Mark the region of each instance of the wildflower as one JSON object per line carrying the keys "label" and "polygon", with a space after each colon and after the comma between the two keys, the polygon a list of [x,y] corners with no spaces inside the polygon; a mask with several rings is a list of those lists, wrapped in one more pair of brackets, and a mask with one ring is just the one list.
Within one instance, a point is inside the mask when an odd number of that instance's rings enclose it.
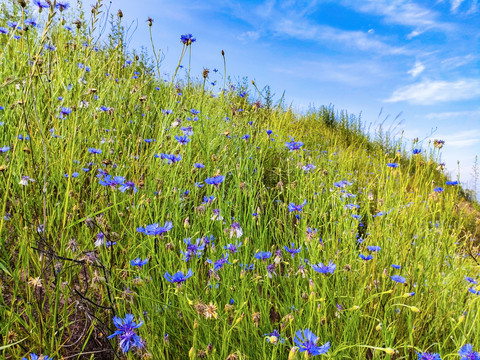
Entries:
{"label": "wildflower", "polygon": [[215,196],[211,195],[209,196],[204,196],[202,204],[207,204],[207,205],[212,203],[215,199]]}
{"label": "wildflower", "polygon": [[304,144],[303,142],[295,142],[292,138],[292,140],[291,142],[287,142],[286,141],[285,146],[291,151],[299,150]]}
{"label": "wildflower", "polygon": [[237,239],[241,237],[243,235],[243,231],[238,222],[233,222],[230,228],[230,238],[232,238],[234,234],[236,235]]}
{"label": "wildflower", "polygon": [[394,281],[398,283],[403,283],[401,284],[405,283],[406,279],[404,277],[397,275],[393,275],[389,277]]}
{"label": "wildflower", "polygon": [[9,146],[5,146],[0,148],[0,153],[5,153],[10,150],[10,147]]}
{"label": "wildflower", "polygon": [[224,265],[225,264],[232,264],[228,262],[228,260],[229,254],[227,253],[220,258],[214,262],[212,260],[208,259],[207,258],[207,262],[214,265],[214,270],[215,272],[222,268]]}
{"label": "wildflower", "polygon": [[270,333],[266,334],[263,335],[266,336],[266,341],[273,344],[283,343],[284,341],[284,339],[280,337],[280,333],[275,329]]}
{"label": "wildflower", "polygon": [[293,258],[295,254],[299,253],[301,251],[302,247],[300,245],[300,248],[296,249],[295,250],[294,245],[295,244],[291,243],[291,248],[289,248],[286,246],[284,246],[284,249],[289,253],[290,253],[292,258]]}
{"label": "wildflower", "polygon": [[0,27],[0,34],[8,34],[8,29],[4,28],[5,27]]}
{"label": "wildflower", "polygon": [[417,351],[418,359],[419,360],[441,360],[441,358],[439,354],[435,353],[427,353],[429,352],[419,353]]}
{"label": "wildflower", "polygon": [[233,244],[230,243],[225,246],[224,245],[224,249],[229,250],[231,254],[235,254],[238,250],[238,248],[242,245],[241,241],[240,243],[236,242],[237,243]]}
{"label": "wildflower", "polygon": [[316,271],[320,273],[326,274],[329,273],[333,274],[336,268],[336,264],[335,264],[330,260],[328,265],[324,265],[324,264],[320,262],[318,265],[312,264],[312,268]]}
{"label": "wildflower", "polygon": [[125,183],[121,184],[121,187],[120,185],[119,190],[123,193],[127,190],[132,189],[134,193],[137,193],[138,189],[136,187],[134,182],[130,181],[126,181]]}
{"label": "wildflower", "polygon": [[[53,360],[53,358],[48,356],[39,356],[34,353],[31,353],[30,356],[30,360]],[[22,360],[28,360],[27,358],[23,357]]]}
{"label": "wildflower", "polygon": [[143,233],[146,235],[161,236],[172,229],[173,225],[171,221],[166,221],[163,227],[158,225],[158,223],[156,223],[149,225],[144,226],[146,227],[142,227],[136,228],[137,232]]}
{"label": "wildflower", "polygon": [[381,247],[379,246],[367,246],[367,249],[370,251],[377,252],[381,250]]}
{"label": "wildflower", "polygon": [[316,168],[317,167],[313,164],[308,164],[302,167],[302,168],[305,173],[308,173]]}
{"label": "wildflower", "polygon": [[396,269],[400,269],[402,267],[399,265],[391,264],[391,268],[392,267]]}
{"label": "wildflower", "polygon": [[446,181],[446,185],[450,185],[454,186],[458,185],[458,181]]}
{"label": "wildflower", "polygon": [[200,169],[205,167],[205,165],[201,163],[196,163],[195,162],[194,167]]}
{"label": "wildflower", "polygon": [[140,259],[142,258],[137,258],[135,259],[130,261],[130,264],[133,266],[138,266],[140,268],[147,264],[148,262],[148,258],[147,258],[144,260]]}
{"label": "wildflower", "polygon": [[63,118],[69,115],[72,111],[72,109],[67,107],[61,107],[60,112],[60,117]]}
{"label": "wildflower", "polygon": [[61,1],[57,1],[56,6],[54,6],[62,12],[67,9],[69,8],[70,4],[67,2]]}
{"label": "wildflower", "polygon": [[196,115],[200,114],[200,111],[196,109],[190,109],[190,113],[195,116]]}
{"label": "wildflower", "polygon": [[397,163],[387,163],[387,165],[388,167],[397,168],[399,167],[399,164]]}
{"label": "wildflower", "polygon": [[185,261],[189,261],[192,256],[195,256],[200,257],[205,248],[205,243],[204,243],[202,238],[197,238],[195,243],[191,243],[191,238],[187,238],[183,240],[185,241],[184,242],[187,246],[186,252],[182,252],[184,256]]}
{"label": "wildflower", "polygon": [[89,150],[88,151],[92,154],[101,154],[102,152],[102,150],[100,149],[96,149],[91,147],[87,149]]}
{"label": "wildflower", "polygon": [[192,140],[186,136],[175,136],[175,138],[181,145],[185,145]]}
{"label": "wildflower", "polygon": [[478,284],[478,282],[472,278],[467,276],[465,276],[465,279],[466,281],[476,285]]}
{"label": "wildflower", "polygon": [[[35,27],[37,26],[37,24],[35,20],[36,19],[30,18],[28,19],[26,19],[24,23],[28,26]],[[54,51],[55,49],[56,48],[52,45],[49,45],[50,48],[47,49],[50,50]],[[53,49],[53,50],[51,49],[52,47]]]}
{"label": "wildflower", "polygon": [[28,185],[28,181],[35,182],[35,180],[27,176],[22,176],[20,181],[19,184],[23,186],[27,186]]}
{"label": "wildflower", "polygon": [[478,352],[474,351],[473,352],[473,348],[471,344],[466,344],[460,349],[459,354],[461,357],[461,359],[459,360],[480,360],[480,355]]}
{"label": "wildflower", "polygon": [[193,134],[193,127],[191,126],[187,126],[189,127],[183,127],[179,129],[184,133],[185,136],[192,136]]}
{"label": "wildflower", "polygon": [[250,137],[250,135],[249,134],[245,134],[242,138],[242,139],[247,141]]}
{"label": "wildflower", "polygon": [[118,176],[116,176],[112,179],[111,175],[106,175],[103,179],[99,180],[99,184],[103,186],[109,186],[115,189],[116,185],[123,184],[124,180],[125,181],[124,177]]}
{"label": "wildflower", "polygon": [[295,333],[294,342],[298,347],[300,352],[306,352],[310,355],[314,356],[326,353],[330,347],[330,341],[321,346],[317,346],[318,337],[314,333],[308,329],[304,329],[303,331],[299,330]]}
{"label": "wildflower", "polygon": [[366,256],[362,254],[359,254],[359,256],[362,260],[367,261],[373,259],[373,256],[372,255],[368,255]]}
{"label": "wildflower", "polygon": [[289,212],[301,212],[303,208],[307,203],[306,198],[303,203],[298,205],[296,205],[293,202],[288,205],[288,208]]}
{"label": "wildflower", "polygon": [[439,140],[435,139],[434,142],[434,147],[439,148],[437,149],[441,149],[445,143],[445,141],[443,140]]}
{"label": "wildflower", "polygon": [[480,295],[480,290],[476,290],[476,289],[472,287],[467,290],[473,294],[478,295]]}
{"label": "wildflower", "polygon": [[422,150],[420,149],[413,149],[413,151],[412,151],[414,155],[420,154]]}
{"label": "wildflower", "polygon": [[187,46],[192,44],[192,43],[196,41],[192,34],[183,34],[185,35],[181,35],[181,42],[185,45]]}
{"label": "wildflower", "polygon": [[223,216],[220,215],[220,209],[214,209],[213,212],[213,217],[212,215],[211,220],[216,221],[222,221],[224,219]]}
{"label": "wildflower", "polygon": [[270,252],[258,252],[253,256],[257,259],[265,261],[267,259],[271,257],[272,253]]}
{"label": "wildflower", "polygon": [[436,187],[435,189],[434,187],[434,192],[439,193],[443,192],[445,190],[441,187]]}
{"label": "wildflower", "polygon": [[133,347],[142,348],[144,345],[140,337],[135,333],[135,329],[140,327],[143,323],[136,324],[134,321],[134,316],[131,314],[126,314],[124,319],[117,317],[113,317],[113,322],[117,329],[114,333],[107,337],[110,339],[116,336],[120,336],[120,342],[119,344],[123,352],[127,352]]}
{"label": "wildflower", "polygon": [[178,285],[182,284],[184,282],[190,277],[194,274],[190,268],[187,273],[184,275],[182,271],[180,271],[174,274],[173,276],[168,273],[170,272],[166,272],[164,275],[164,278],[168,281],[172,283],[176,283]]}
{"label": "wildflower", "polygon": [[170,164],[178,162],[182,159],[181,155],[174,156],[176,155],[172,154],[165,154],[161,153],[160,155],[155,154],[154,156],[157,158],[159,158],[159,157],[163,160],[167,160],[167,164],[171,165]]}
{"label": "wildflower", "polygon": [[342,181],[335,182],[333,185],[338,188],[346,188],[344,187],[349,186],[353,184],[354,183],[346,180],[342,180]]}
{"label": "wildflower", "polygon": [[37,6],[38,6],[40,12],[43,8],[48,8],[51,6],[47,3],[45,3],[40,0],[34,0],[33,3]]}
{"label": "wildflower", "polygon": [[217,189],[219,186],[219,184],[223,182],[225,178],[225,176],[219,175],[214,177],[205,179],[205,183],[212,185],[214,185]]}

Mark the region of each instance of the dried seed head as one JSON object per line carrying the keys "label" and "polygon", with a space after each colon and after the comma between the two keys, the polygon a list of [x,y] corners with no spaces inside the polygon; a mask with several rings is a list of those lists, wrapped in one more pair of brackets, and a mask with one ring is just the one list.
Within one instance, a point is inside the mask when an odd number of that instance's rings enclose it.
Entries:
{"label": "dried seed head", "polygon": [[119,9],[117,14],[119,18],[122,18],[123,16],[123,12]]}
{"label": "dried seed head", "polygon": [[151,27],[153,23],[153,19],[150,17],[148,17],[147,20],[149,26]]}
{"label": "dried seed head", "polygon": [[209,69],[205,68],[203,70],[203,78],[205,79],[207,78],[209,73]]}

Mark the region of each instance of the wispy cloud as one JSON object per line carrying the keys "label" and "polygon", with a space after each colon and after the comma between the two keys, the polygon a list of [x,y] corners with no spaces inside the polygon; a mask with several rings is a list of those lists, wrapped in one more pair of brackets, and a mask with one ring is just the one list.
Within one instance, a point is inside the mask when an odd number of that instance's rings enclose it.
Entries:
{"label": "wispy cloud", "polygon": [[476,110],[460,111],[451,111],[436,113],[429,113],[425,115],[424,116],[425,119],[432,120],[450,120],[462,118],[464,119],[467,118],[479,118],[480,120],[480,109]]}
{"label": "wispy cloud", "polygon": [[385,102],[395,102],[406,101],[414,104],[425,105],[430,105],[435,103],[467,100],[480,97],[480,79],[462,79],[455,81],[435,81],[427,80],[414,84],[402,87],[394,91],[393,95]]}
{"label": "wispy cloud", "polygon": [[473,129],[469,130],[463,130],[455,133],[449,134],[439,134],[429,140],[433,141],[435,139],[440,139],[444,140],[446,145],[449,148],[463,148],[472,146],[480,143],[480,129]]}
{"label": "wispy cloud", "polygon": [[425,70],[425,66],[419,61],[417,60],[414,65],[412,69],[407,72],[412,75],[414,77],[416,77]]}
{"label": "wispy cloud", "polygon": [[260,33],[257,31],[248,31],[243,33],[238,36],[239,40],[245,42],[258,40],[259,36],[260,38]]}

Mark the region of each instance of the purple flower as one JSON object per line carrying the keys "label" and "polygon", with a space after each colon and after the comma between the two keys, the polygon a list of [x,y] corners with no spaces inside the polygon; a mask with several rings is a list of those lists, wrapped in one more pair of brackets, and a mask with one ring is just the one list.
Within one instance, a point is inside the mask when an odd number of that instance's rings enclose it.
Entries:
{"label": "purple flower", "polygon": [[367,248],[368,250],[373,252],[377,252],[381,250],[381,247],[379,246],[367,246]]}
{"label": "purple flower", "polygon": [[186,136],[175,136],[175,138],[181,145],[185,145],[192,140]]}
{"label": "purple flower", "polygon": [[181,132],[182,130],[184,134],[186,136],[192,136],[193,134],[193,130],[192,126],[187,126],[189,127],[184,127],[180,128]]}
{"label": "purple flower", "polygon": [[266,334],[263,335],[267,337],[266,340],[270,343],[276,344],[280,343],[284,343],[284,339],[280,337],[280,333],[275,329],[270,333]]}
{"label": "purple flower", "polygon": [[141,348],[144,346],[142,341],[140,337],[135,333],[135,329],[140,327],[143,323],[136,324],[134,321],[134,316],[131,314],[126,314],[125,318],[123,319],[115,316],[113,319],[113,322],[117,329],[113,334],[107,337],[110,339],[116,336],[120,336],[120,346],[123,352],[127,352],[133,347]]}
{"label": "purple flower", "polygon": [[228,250],[231,254],[235,254],[238,250],[238,248],[242,245],[241,241],[240,243],[236,242],[237,243],[233,244],[230,243],[225,246],[224,245],[224,249]]}
{"label": "purple flower", "polygon": [[471,344],[466,344],[460,349],[459,354],[461,357],[461,359],[459,360],[480,360],[480,354],[477,352],[473,351],[473,348]]}
{"label": "purple flower", "polygon": [[60,117],[63,118],[69,115],[72,111],[72,109],[67,107],[61,107],[60,112]]}
{"label": "purple flower", "polygon": [[223,182],[225,178],[225,176],[219,175],[214,177],[205,179],[205,183],[212,185],[213,185],[218,188],[219,184]]}
{"label": "purple flower", "polygon": [[439,354],[435,353],[427,353],[429,352],[419,353],[417,351],[418,359],[419,360],[441,360],[441,358]]}
{"label": "purple flower", "polygon": [[359,256],[362,260],[367,261],[373,259],[373,256],[372,255],[368,255],[366,256],[362,254],[359,254]]}
{"label": "purple flower", "polygon": [[320,355],[326,353],[330,348],[330,341],[321,346],[317,346],[318,338],[313,332],[308,329],[303,329],[303,335],[301,330],[298,330],[295,334],[294,340],[295,344],[299,347],[299,352],[307,352],[310,356]]}
{"label": "purple flower", "polygon": [[224,265],[225,264],[232,264],[228,262],[228,260],[229,254],[227,253],[220,258],[214,262],[212,260],[208,259],[207,258],[207,262],[214,265],[214,270],[215,272],[222,268]]}
{"label": "purple flower", "polygon": [[258,252],[253,256],[257,259],[265,261],[267,259],[271,257],[272,253],[270,252]]}
{"label": "purple flower", "polygon": [[146,235],[161,236],[172,229],[173,225],[171,221],[166,221],[163,227],[158,225],[158,223],[156,223],[149,225],[144,226],[146,227],[142,227],[136,228],[137,232],[143,233]]}
{"label": "purple flower", "polygon": [[335,264],[330,260],[328,265],[324,265],[324,264],[320,262],[318,265],[312,264],[312,268],[316,271],[320,273],[326,274],[329,273],[333,274],[336,268],[336,264]]}
{"label": "purple flower", "polygon": [[389,277],[394,281],[398,283],[403,283],[401,284],[405,283],[406,279],[404,277],[397,275],[393,275]]}
{"label": "purple flower", "polygon": [[285,144],[287,148],[291,151],[299,150],[304,144],[303,142],[295,142],[292,138],[292,141],[290,142],[286,142]]}
{"label": "purple flower", "polygon": [[196,41],[192,34],[183,34],[185,35],[181,35],[181,42],[185,45],[187,46],[192,44],[192,43]]}
{"label": "purple flower", "polygon": [[236,235],[237,239],[241,237],[243,235],[243,231],[241,227],[238,222],[233,222],[230,228],[230,238],[232,238],[234,234]]}
{"label": "purple flower", "polygon": [[465,279],[466,281],[476,285],[479,283],[477,281],[470,277],[466,276]]}
{"label": "purple flower", "polygon": [[164,278],[168,281],[172,283],[176,283],[176,284],[180,285],[193,275],[193,273],[191,269],[189,269],[186,275],[182,274],[184,273],[180,271],[174,274],[173,276],[168,273],[170,272],[166,272],[164,275]]}
{"label": "purple flower", "polygon": [[195,243],[191,243],[191,238],[187,238],[183,240],[185,241],[184,242],[187,246],[186,252],[180,251],[184,255],[184,259],[187,263],[193,255],[194,256],[201,257],[202,253],[203,250],[204,252],[205,247],[205,243],[204,243],[202,238],[197,238]]}
{"label": "purple flower", "polygon": [[9,146],[5,146],[0,148],[0,153],[5,153],[10,150],[10,147]]}
{"label": "purple flower", "polygon": [[288,205],[288,208],[289,212],[301,212],[303,208],[307,203],[306,198],[303,203],[298,205],[297,205],[294,203],[293,202]]}
{"label": "purple flower", "polygon": [[148,262],[148,258],[144,260],[141,259],[141,258],[137,258],[135,259],[130,261],[130,264],[133,266],[138,266],[140,268],[147,264]]}
{"label": "purple flower", "polygon": [[291,243],[291,248],[289,248],[286,246],[284,246],[284,249],[289,253],[290,253],[292,258],[293,258],[295,254],[299,253],[301,251],[302,247],[300,245],[300,248],[296,249],[295,248],[293,243]]}
{"label": "purple flower", "polygon": [[203,168],[206,166],[204,164],[200,163],[195,163],[194,166],[196,168],[200,168],[198,169]]}
{"label": "purple flower", "polygon": [[55,7],[61,11],[61,12],[69,8],[70,4],[67,2],[61,1],[57,1],[56,5]]}
{"label": "purple flower", "polygon": [[181,155],[174,156],[176,155],[172,154],[165,154],[161,153],[160,155],[155,154],[154,157],[156,158],[160,158],[163,160],[167,160],[167,163],[170,164],[178,162],[182,159]]}
{"label": "purple flower", "polygon": [[92,154],[101,154],[102,152],[102,150],[100,149],[96,149],[91,147],[87,149],[89,150],[88,151]]}
{"label": "purple flower", "polygon": [[40,11],[44,8],[49,8],[50,6],[50,5],[39,0],[34,0],[33,2],[37,7],[38,5],[38,7]]}

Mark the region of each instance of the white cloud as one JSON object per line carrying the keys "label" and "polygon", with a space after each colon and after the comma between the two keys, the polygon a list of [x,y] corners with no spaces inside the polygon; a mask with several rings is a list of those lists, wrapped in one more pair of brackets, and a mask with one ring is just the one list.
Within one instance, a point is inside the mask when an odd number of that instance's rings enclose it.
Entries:
{"label": "white cloud", "polygon": [[425,70],[425,66],[419,61],[417,60],[415,63],[414,67],[410,70],[407,72],[410,74],[414,77],[416,77]]}
{"label": "white cloud", "polygon": [[480,96],[480,79],[462,79],[455,81],[435,81],[427,80],[414,84],[402,87],[394,91],[394,92],[390,98],[385,101],[389,102],[395,102],[406,101],[414,104],[427,105],[442,102],[448,102],[472,99]]}
{"label": "white cloud", "polygon": [[476,110],[458,111],[453,111],[437,113],[430,113],[425,115],[424,118],[425,118],[429,120],[439,120],[437,121],[446,120],[450,120],[462,118],[462,119],[469,118],[477,117],[480,118],[480,109]]}
{"label": "white cloud", "polygon": [[456,13],[458,9],[458,8],[462,3],[465,0],[452,0],[451,3],[451,11],[452,13]]}
{"label": "white cloud", "polygon": [[244,41],[249,41],[249,40],[253,41],[257,40],[260,36],[260,33],[257,31],[248,31],[243,33],[238,36],[239,40]]}

